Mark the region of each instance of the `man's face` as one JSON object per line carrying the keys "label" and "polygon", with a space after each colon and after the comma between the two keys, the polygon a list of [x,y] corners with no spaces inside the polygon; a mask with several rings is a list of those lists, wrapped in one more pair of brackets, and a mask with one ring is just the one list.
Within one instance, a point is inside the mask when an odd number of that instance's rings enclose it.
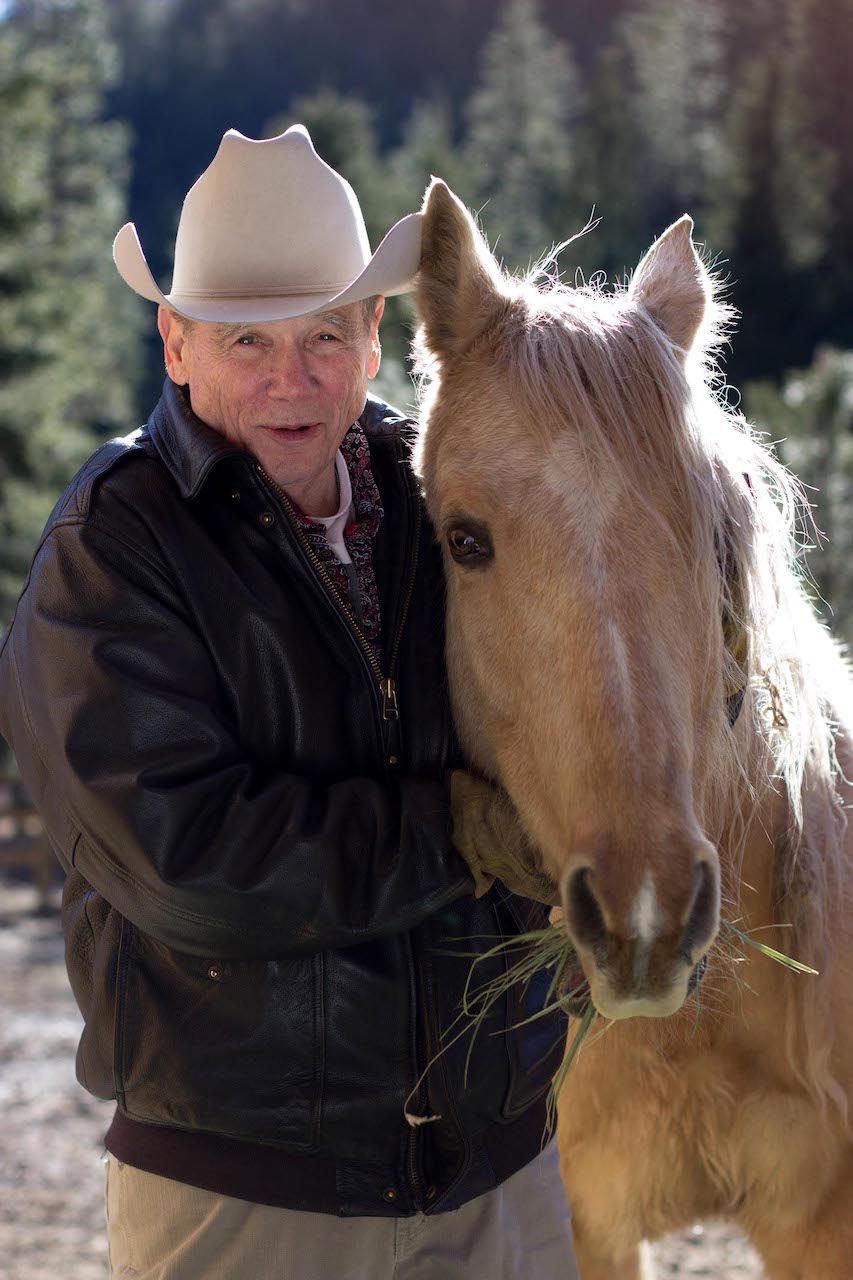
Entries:
{"label": "man's face", "polygon": [[170,378],[188,387],[193,412],[203,421],[253,456],[305,514],[328,515],[338,510],[334,458],[345,433],[364,408],[368,380],[378,372],[380,353],[378,327],[385,302],[381,298],[369,325],[360,302],[313,315],[281,321],[234,325],[197,322],[186,331],[177,319],[162,307],[158,317]]}

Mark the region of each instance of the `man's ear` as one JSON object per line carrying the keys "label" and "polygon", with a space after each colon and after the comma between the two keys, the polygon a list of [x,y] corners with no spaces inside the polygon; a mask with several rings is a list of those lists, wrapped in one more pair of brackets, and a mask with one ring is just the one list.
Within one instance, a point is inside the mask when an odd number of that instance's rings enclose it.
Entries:
{"label": "man's ear", "polygon": [[442,360],[462,355],[501,314],[508,304],[499,266],[468,210],[440,179],[434,177],[425,195],[423,208],[422,250],[415,300],[422,327],[421,338],[428,351]]}
{"label": "man's ear", "polygon": [[163,341],[166,370],[171,380],[180,385],[186,385],[189,380],[189,372],[185,359],[185,349],[187,336],[179,319],[168,309],[160,305],[158,309],[158,330]]}
{"label": "man's ear", "polygon": [[381,359],[381,344],[379,336],[379,326],[385,307],[385,298],[379,294],[371,323],[370,336],[370,351],[367,370],[369,380],[375,378],[379,370]]}

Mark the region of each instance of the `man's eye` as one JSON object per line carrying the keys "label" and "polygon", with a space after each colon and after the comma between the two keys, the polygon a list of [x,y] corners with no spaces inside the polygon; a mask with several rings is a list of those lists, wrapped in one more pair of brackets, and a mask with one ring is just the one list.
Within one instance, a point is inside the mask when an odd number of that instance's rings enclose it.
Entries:
{"label": "man's eye", "polygon": [[338,341],[338,336],[333,333],[325,332],[318,335],[318,340],[323,343],[333,343]]}
{"label": "man's eye", "polygon": [[257,344],[257,336],[253,334],[242,334],[237,339],[237,345],[244,346],[252,346]]}

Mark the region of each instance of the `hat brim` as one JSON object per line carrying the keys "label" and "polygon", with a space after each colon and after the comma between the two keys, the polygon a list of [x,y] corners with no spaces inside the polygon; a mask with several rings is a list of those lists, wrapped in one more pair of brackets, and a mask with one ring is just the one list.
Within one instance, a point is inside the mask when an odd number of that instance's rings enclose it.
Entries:
{"label": "hat brim", "polygon": [[167,296],[160,290],[149,268],[134,224],[128,222],[118,232],[113,245],[113,254],[117,269],[127,284],[143,298],[165,306],[191,319],[224,323],[247,323],[288,319],[355,302],[374,295],[392,296],[412,291],[420,260],[422,213],[413,213],[400,220],[390,229],[361,273],[343,290],[336,293],[302,293],[253,296],[187,295],[174,291]]}

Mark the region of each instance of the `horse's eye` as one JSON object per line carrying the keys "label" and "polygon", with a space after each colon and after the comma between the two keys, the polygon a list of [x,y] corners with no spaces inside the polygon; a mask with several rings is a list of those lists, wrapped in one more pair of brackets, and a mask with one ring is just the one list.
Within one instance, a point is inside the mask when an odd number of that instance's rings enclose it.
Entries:
{"label": "horse's eye", "polygon": [[446,536],[450,552],[454,560],[460,563],[481,565],[491,558],[493,553],[487,539],[481,536],[477,536],[467,528],[457,527],[449,530]]}

